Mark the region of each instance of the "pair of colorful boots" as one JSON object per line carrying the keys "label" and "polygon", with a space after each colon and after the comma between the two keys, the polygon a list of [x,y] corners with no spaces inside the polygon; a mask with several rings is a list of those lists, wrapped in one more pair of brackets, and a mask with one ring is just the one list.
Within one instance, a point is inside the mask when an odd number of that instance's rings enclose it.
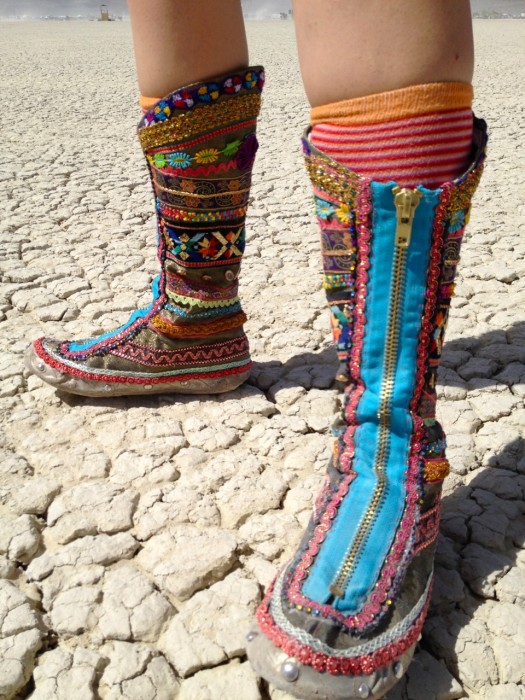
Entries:
{"label": "pair of colorful boots", "polygon": [[[361,177],[314,148],[306,135],[303,142],[307,169],[312,180],[322,234],[324,278],[340,360],[338,376],[345,384],[342,418],[326,480],[300,546],[290,563],[280,572],[257,611],[257,623],[248,636],[247,651],[255,670],[272,684],[300,698],[380,698],[406,671],[421,632],[431,593],[434,551],[439,525],[441,484],[448,472],[443,431],[435,419],[436,377],[464,226],[483,165],[486,134],[484,122],[475,119],[471,164],[462,176],[435,189],[406,188]],[[149,165],[158,216],[158,254],[161,271],[153,286],[153,301],[116,331],[80,343],[38,339],[28,354],[28,367],[36,374],[61,390],[94,397],[158,392],[211,393],[232,390],[249,376],[250,360],[237,279],[245,243],[245,217],[257,144],[255,130],[264,78],[262,67],[179,89],[146,111],[137,131]]]}

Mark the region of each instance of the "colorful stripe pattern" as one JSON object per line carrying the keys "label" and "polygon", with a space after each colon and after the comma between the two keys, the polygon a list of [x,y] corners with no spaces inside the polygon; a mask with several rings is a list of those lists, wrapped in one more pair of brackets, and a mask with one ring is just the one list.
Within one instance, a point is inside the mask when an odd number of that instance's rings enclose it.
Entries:
{"label": "colorful stripe pattern", "polygon": [[35,350],[42,361],[65,373],[89,381],[149,383],[155,378],[163,382],[186,381],[189,375],[202,379],[246,373],[251,366],[248,343],[242,327],[246,318],[239,304],[237,279],[245,246],[245,219],[251,183],[251,171],[258,146],[255,131],[264,77],[262,68],[255,68],[175,91],[146,111],[139,125],[138,134],[149,168],[155,195],[158,224],[158,256],[162,273],[153,284],[153,301],[147,309],[134,313],[127,323],[115,331],[87,341],[73,342],[42,339],[35,344]]}

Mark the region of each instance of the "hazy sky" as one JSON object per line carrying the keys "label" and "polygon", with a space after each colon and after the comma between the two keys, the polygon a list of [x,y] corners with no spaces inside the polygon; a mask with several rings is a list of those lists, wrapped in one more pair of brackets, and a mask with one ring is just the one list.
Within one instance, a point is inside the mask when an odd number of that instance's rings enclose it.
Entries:
{"label": "hazy sky", "polygon": [[[0,0],[0,15],[4,16],[11,15],[24,15],[39,16],[52,15],[56,16],[68,14],[74,16],[78,14],[89,15],[98,15],[101,2],[97,0]],[[243,0],[243,5],[250,14],[262,12],[267,15],[277,12],[288,10],[291,6],[291,0]],[[111,14],[118,15],[127,14],[127,0],[106,0],[106,4]]]}
{"label": "hazy sky", "polygon": [[[28,15],[32,16],[55,15],[98,15],[100,2],[93,0],[0,0],[0,16]],[[525,0],[471,0],[472,10],[477,11],[494,10],[516,14],[525,12]],[[243,0],[243,4],[248,13],[269,15],[275,12],[288,10],[291,6],[291,0]],[[127,5],[126,0],[106,0],[110,13],[118,16],[127,14]]]}

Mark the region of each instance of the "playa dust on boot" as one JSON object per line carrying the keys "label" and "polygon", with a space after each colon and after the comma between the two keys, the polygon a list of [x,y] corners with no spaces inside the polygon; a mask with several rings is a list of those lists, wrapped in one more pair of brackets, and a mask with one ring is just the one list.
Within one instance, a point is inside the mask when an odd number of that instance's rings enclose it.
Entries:
{"label": "playa dust on boot", "polygon": [[226,392],[246,381],[251,366],[248,343],[242,327],[246,319],[238,297],[238,276],[245,243],[245,218],[249,197],[252,167],[257,149],[256,122],[260,107],[264,73],[262,67],[252,67],[237,73],[190,85],[175,91],[147,110],[138,126],[138,137],[147,159],[155,197],[158,225],[158,256],[161,274],[153,281],[153,300],[147,308],[135,312],[122,327],[93,339],[73,342],[42,338],[34,343],[26,358],[27,367],[42,379],[65,392],[90,396],[111,396],[172,392],[193,394]]}
{"label": "playa dust on boot", "polygon": [[380,699],[405,673],[422,630],[431,596],[434,554],[439,526],[442,482],[449,470],[444,432],[435,417],[436,379],[462,238],[472,198],[482,172],[486,141],[486,125],[475,118],[469,139],[468,163],[462,173],[436,187],[407,186],[403,180],[382,182],[357,173],[316,148],[308,137],[304,139],[306,166],[313,185],[317,208],[327,228],[339,230],[346,223],[349,250],[353,251],[355,265],[354,278],[345,280],[353,286],[348,365],[341,426],[323,488],[298,550],[271,585],[257,613],[257,624],[248,635],[247,652],[255,671],[273,685],[299,698],[323,700]]}

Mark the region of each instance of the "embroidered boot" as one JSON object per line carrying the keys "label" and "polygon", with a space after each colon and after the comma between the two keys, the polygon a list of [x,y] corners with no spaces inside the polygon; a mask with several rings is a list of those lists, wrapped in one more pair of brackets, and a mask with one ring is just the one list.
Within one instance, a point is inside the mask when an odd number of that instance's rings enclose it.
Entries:
{"label": "embroidered boot", "polygon": [[435,543],[438,533],[441,485],[448,471],[443,430],[435,419],[435,384],[462,235],[474,191],[481,175],[486,139],[485,122],[475,119],[472,163],[464,175],[435,189],[398,187],[394,182],[380,183],[354,173],[304,142],[306,162],[317,200],[331,204],[330,222],[343,205],[350,211],[348,229],[356,255],[356,285],[349,367],[350,383],[345,391],[343,414],[345,426],[337,440],[325,483],[299,549],[271,586],[257,612],[257,625],[248,636],[247,652],[256,671],[274,685],[299,698],[333,700],[356,698],[380,699],[406,671],[422,629],[430,599]]}
{"label": "embroidered boot", "polygon": [[247,379],[251,365],[247,338],[243,331],[244,315],[238,297],[238,276],[245,243],[245,220],[251,181],[251,171],[257,148],[255,130],[264,79],[263,68],[255,67],[211,81],[189,85],[170,94],[147,111],[139,124],[138,136],[148,162],[155,197],[158,223],[158,256],[161,274],[153,282],[153,300],[146,309],[135,312],[122,327],[91,340],[72,342],[42,338],[36,341],[26,357],[29,369],[45,381],[64,391],[89,396],[113,396],[159,392],[206,393],[224,392],[233,389]]}
{"label": "embroidered boot", "polygon": [[335,377],[337,382],[346,385],[349,379],[348,364],[351,341],[352,318],[355,300],[355,273],[356,259],[353,238],[355,234],[351,215],[347,204],[343,203],[339,206],[335,206],[330,202],[318,197],[316,201],[316,212],[321,234],[321,242],[323,277],[323,285],[328,303],[333,338],[336,345],[339,365]]}

